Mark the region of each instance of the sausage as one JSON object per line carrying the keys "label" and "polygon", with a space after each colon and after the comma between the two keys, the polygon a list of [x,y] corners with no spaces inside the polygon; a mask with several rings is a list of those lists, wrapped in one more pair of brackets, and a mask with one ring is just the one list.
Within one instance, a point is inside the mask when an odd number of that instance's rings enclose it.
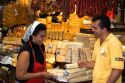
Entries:
{"label": "sausage", "polygon": [[75,0],[69,0],[69,7],[70,13],[74,13],[75,11]]}

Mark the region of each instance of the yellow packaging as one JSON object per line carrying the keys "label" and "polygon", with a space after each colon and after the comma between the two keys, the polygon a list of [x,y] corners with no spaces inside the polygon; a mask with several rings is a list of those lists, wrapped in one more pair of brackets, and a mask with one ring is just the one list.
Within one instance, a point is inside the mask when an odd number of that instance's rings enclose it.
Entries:
{"label": "yellow packaging", "polygon": [[50,31],[49,34],[49,38],[52,39],[52,31]]}
{"label": "yellow packaging", "polygon": [[50,30],[51,30],[51,24],[47,24],[47,29]]}
{"label": "yellow packaging", "polygon": [[69,28],[69,26],[68,22],[65,22],[64,25],[64,32],[68,32]]}
{"label": "yellow packaging", "polygon": [[46,38],[49,39],[50,37],[50,31],[48,29],[47,32]]}
{"label": "yellow packaging", "polygon": [[46,21],[48,24],[52,23],[52,16],[48,16],[46,19]]}
{"label": "yellow packaging", "polygon": [[44,24],[48,24],[46,22],[46,19],[44,18],[39,18],[38,21]]}
{"label": "yellow packaging", "polygon": [[52,39],[55,40],[56,38],[56,31],[52,31]]}
{"label": "yellow packaging", "polygon": [[79,33],[80,32],[81,24],[82,23],[70,23],[69,32],[72,33]]}
{"label": "yellow packaging", "polygon": [[59,34],[57,30],[56,32],[56,40],[60,39],[59,38]]}
{"label": "yellow packaging", "polygon": [[61,27],[61,31],[64,31],[65,27],[65,23],[63,22],[62,21]]}
{"label": "yellow packaging", "polygon": [[59,40],[63,40],[63,31],[59,31]]}

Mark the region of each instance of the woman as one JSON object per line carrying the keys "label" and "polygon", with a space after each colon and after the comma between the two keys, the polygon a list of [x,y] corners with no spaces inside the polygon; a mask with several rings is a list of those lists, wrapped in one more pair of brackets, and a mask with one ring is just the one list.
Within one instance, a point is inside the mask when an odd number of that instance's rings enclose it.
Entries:
{"label": "woman", "polygon": [[40,23],[37,21],[35,21],[30,27],[27,32],[29,32],[25,34],[28,36],[24,37],[29,39],[27,43],[24,44],[19,54],[18,59],[17,65],[16,68],[16,76],[18,80],[22,80],[19,82],[24,83],[43,83],[43,79],[49,79],[54,77],[53,75],[47,72],[46,73],[46,68],[45,53],[45,47],[43,43],[44,39],[45,41],[46,33],[46,27],[45,25]]}

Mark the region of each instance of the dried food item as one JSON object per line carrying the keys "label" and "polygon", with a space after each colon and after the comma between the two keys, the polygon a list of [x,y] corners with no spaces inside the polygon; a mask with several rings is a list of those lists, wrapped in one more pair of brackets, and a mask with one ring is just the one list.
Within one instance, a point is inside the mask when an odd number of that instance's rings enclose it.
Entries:
{"label": "dried food item", "polygon": [[74,13],[75,11],[75,5],[76,1],[74,0],[69,0],[69,4],[70,10],[69,8],[70,12],[70,13]]}
{"label": "dried food item", "polygon": [[107,12],[108,11],[114,9],[114,10],[117,9],[118,0],[76,0],[76,11],[78,16],[81,17],[86,16],[84,15],[93,16],[101,14],[106,14]]}

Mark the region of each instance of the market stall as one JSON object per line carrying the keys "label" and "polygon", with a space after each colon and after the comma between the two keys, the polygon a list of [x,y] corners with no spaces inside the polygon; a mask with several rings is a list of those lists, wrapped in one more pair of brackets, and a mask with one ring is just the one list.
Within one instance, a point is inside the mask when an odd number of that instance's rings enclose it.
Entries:
{"label": "market stall", "polygon": [[[93,34],[91,28],[92,30],[91,24],[92,24],[91,20],[93,16],[101,14],[105,14],[109,16],[112,22],[111,31],[119,38],[123,45],[123,54],[125,57],[125,25],[124,16],[125,18],[124,11],[124,0],[118,1],[120,0],[65,0],[26,0],[28,1],[22,0],[17,0],[17,2],[13,0],[10,0],[10,2],[4,2],[3,1],[4,5],[0,7],[0,27],[1,27],[3,31],[4,37],[0,38],[2,39],[2,43],[0,45],[0,75],[2,75],[2,77],[0,77],[0,81],[4,82],[9,83],[13,83],[16,81],[13,79],[11,79],[7,82],[5,80],[10,78],[8,77],[16,74],[9,72],[10,71],[15,72],[16,62],[17,64],[17,58],[20,48],[22,44],[22,38],[24,35],[28,27],[32,22],[32,21],[36,20],[46,25],[47,26],[47,30],[46,41],[44,42],[45,46],[46,53],[47,67],[47,71],[54,74],[54,75],[58,75],[56,80],[47,80],[51,83],[70,83],[74,82],[85,83],[91,83],[92,77],[92,69],[86,69],[88,68],[81,69],[78,67],[77,62],[78,58],[80,58],[84,61],[91,61],[92,57],[92,53],[94,48],[94,44],[97,39]],[[124,79],[124,72],[123,74],[123,81]],[[119,14],[121,14],[121,17],[119,17]]]}

